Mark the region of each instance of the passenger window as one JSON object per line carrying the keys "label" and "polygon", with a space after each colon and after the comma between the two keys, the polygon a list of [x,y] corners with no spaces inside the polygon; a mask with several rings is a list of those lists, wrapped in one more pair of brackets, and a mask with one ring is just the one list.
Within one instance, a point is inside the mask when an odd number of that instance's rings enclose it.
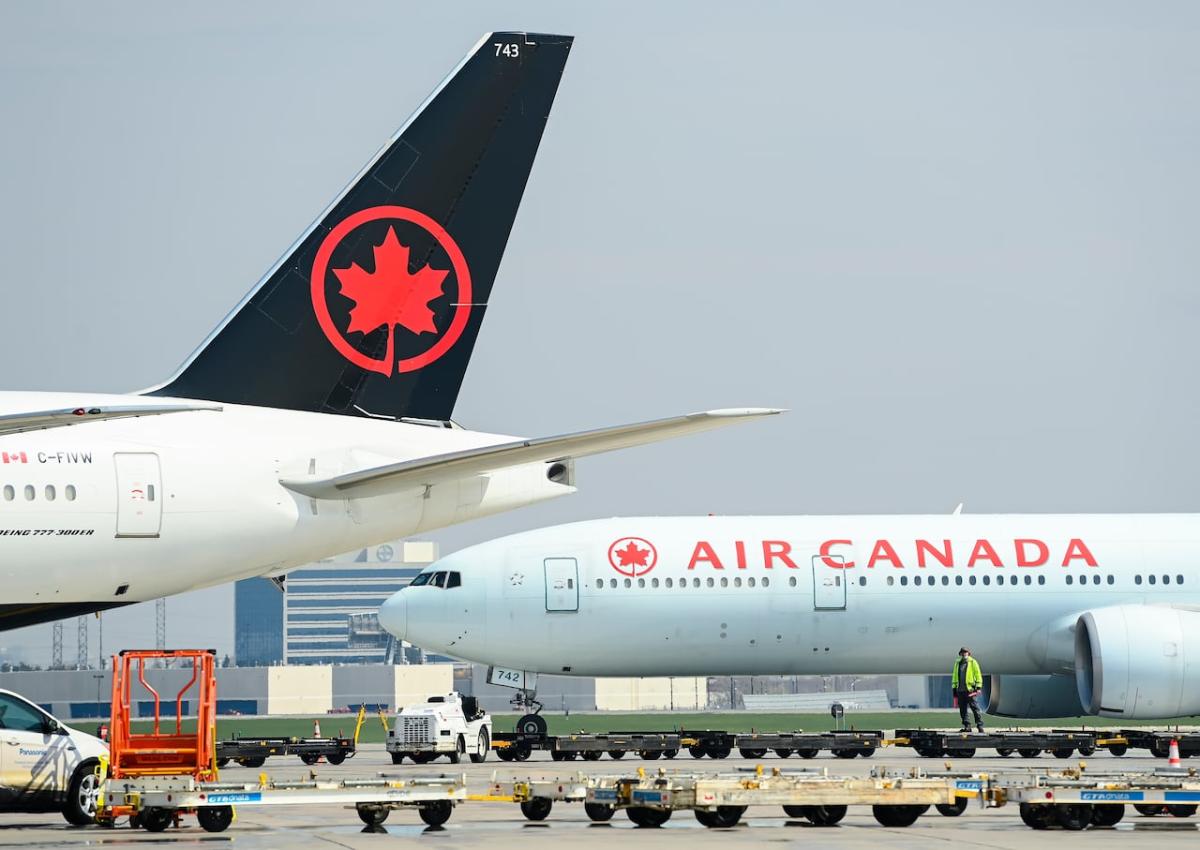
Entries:
{"label": "passenger window", "polygon": [[[1182,574],[1176,576],[1176,584],[1182,584],[1184,580]],[[1109,575],[1110,583],[1112,583],[1112,576]]]}
{"label": "passenger window", "polygon": [[[761,583],[763,587],[768,587],[770,582],[769,577],[762,577]],[[748,581],[750,581],[750,586],[754,587],[754,579],[752,578]]]}
{"label": "passenger window", "polygon": [[890,586],[894,586],[894,581],[895,581],[894,577],[889,575],[888,577],[887,575],[887,585]]}
{"label": "passenger window", "polygon": [[707,586],[711,588],[712,587],[714,586],[714,580],[712,577],[708,577],[706,581]]}
{"label": "passenger window", "polygon": [[922,580],[921,576],[917,576],[915,577],[914,578],[914,585],[919,586],[923,585],[922,584]]}
{"label": "passenger window", "polygon": [[1107,584],[1112,585],[1114,584],[1114,576],[1110,574],[1111,575],[1106,576]]}
{"label": "passenger window", "polygon": [[[456,571],[447,573],[446,586],[447,589],[461,586],[461,573]],[[568,579],[568,587],[572,586],[574,580]]]}
{"label": "passenger window", "polygon": [[1067,585],[1072,585],[1073,583],[1073,576],[1072,576],[1068,574],[1065,578],[1065,581]]}
{"label": "passenger window", "polygon": [[1157,577],[1152,574],[1148,576],[1148,582],[1151,586],[1156,584],[1156,578]]}
{"label": "passenger window", "polygon": [[604,585],[604,583],[602,579],[597,579],[596,584],[597,589],[603,589]]}
{"label": "passenger window", "polygon": [[673,578],[667,577],[664,581],[665,587],[669,589],[673,587]]}
{"label": "passenger window", "polygon": [[33,485],[25,485],[24,490],[24,496],[27,501],[32,501],[35,497],[35,489]]}
{"label": "passenger window", "polygon": [[654,588],[658,588],[660,584],[658,578],[652,578],[651,583],[651,587]]}
{"label": "passenger window", "polygon": [[76,489],[74,485],[66,485],[64,491],[64,495],[67,501],[74,501],[76,498]]}
{"label": "passenger window", "polygon": [[1039,575],[1038,578],[1038,584],[1040,585],[1044,585],[1045,583],[1045,576],[1043,575]]}
{"label": "passenger window", "polygon": [[[792,576],[793,577],[789,577],[789,586],[793,587],[797,587],[797,581],[796,577]],[[860,578],[860,583],[862,581]]]}
{"label": "passenger window", "polygon": [[1170,583],[1170,579],[1169,575],[1164,575],[1163,574],[1162,579],[1163,584],[1168,584]]}
{"label": "passenger window", "polygon": [[742,585],[742,579],[739,577],[735,577],[734,580],[734,587],[739,587],[739,589]]}
{"label": "passenger window", "polygon": [[1010,577],[1010,585],[1014,586],[1018,584],[1018,577],[1015,575],[1011,576]]}
{"label": "passenger window", "polygon": [[3,490],[3,496],[6,501],[12,501],[15,497],[15,488],[11,485],[4,485]]}
{"label": "passenger window", "polygon": [[625,588],[631,588],[632,586],[632,582],[630,578],[624,578],[623,583]]}
{"label": "passenger window", "polygon": [[10,695],[0,694],[0,728],[17,731],[38,732],[44,732],[46,727],[45,716],[27,703]]}
{"label": "passenger window", "polygon": [[900,582],[901,586],[907,586],[908,582],[907,576],[901,576],[900,578]]}
{"label": "passenger window", "polygon": [[699,578],[697,577],[693,579],[693,587],[698,588],[701,586],[701,582]]}
{"label": "passenger window", "polygon": [[1135,575],[1135,584],[1137,585],[1141,585],[1142,583],[1142,577],[1139,573],[1139,575]]}
{"label": "passenger window", "polygon": [[614,589],[617,588],[618,584],[617,580],[614,578],[610,580],[610,588]]}
{"label": "passenger window", "polygon": [[[861,586],[865,586],[867,582],[865,575],[858,578],[858,584]],[[794,587],[795,584],[795,579],[792,577],[791,582]]]}
{"label": "passenger window", "polygon": [[955,575],[955,582],[956,586],[961,586],[963,583],[963,576],[959,575]]}
{"label": "passenger window", "polygon": [[[756,579],[754,577],[750,577],[747,581],[748,587],[755,587],[756,583]],[[762,585],[766,587],[768,583],[768,579],[764,577],[762,580]]]}
{"label": "passenger window", "polygon": [[986,575],[982,576],[982,581],[984,585],[990,585],[990,576]]}
{"label": "passenger window", "polygon": [[44,489],[44,496],[47,501],[54,501],[56,498],[56,489],[54,485],[46,485]]}
{"label": "passenger window", "polygon": [[1027,574],[1024,577],[1024,584],[1028,586],[1032,584],[1032,577]]}
{"label": "passenger window", "polygon": [[639,578],[638,581],[638,587],[641,588],[645,588],[646,584],[646,582],[644,578]]}
{"label": "passenger window", "polygon": [[1101,583],[1101,579],[1099,575],[1093,575],[1093,583],[1094,585],[1098,585]]}
{"label": "passenger window", "polygon": [[720,580],[720,586],[724,588],[724,587],[728,587],[729,582],[727,578],[723,576]]}

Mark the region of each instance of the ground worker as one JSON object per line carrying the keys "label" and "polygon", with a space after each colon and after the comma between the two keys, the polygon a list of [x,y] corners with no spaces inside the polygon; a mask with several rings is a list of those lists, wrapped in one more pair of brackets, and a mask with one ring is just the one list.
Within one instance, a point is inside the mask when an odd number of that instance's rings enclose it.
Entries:
{"label": "ground worker", "polygon": [[967,647],[962,647],[952,669],[952,688],[959,711],[962,725],[961,731],[970,731],[967,717],[968,707],[971,711],[978,732],[985,732],[976,698],[982,692],[983,682],[980,666]]}

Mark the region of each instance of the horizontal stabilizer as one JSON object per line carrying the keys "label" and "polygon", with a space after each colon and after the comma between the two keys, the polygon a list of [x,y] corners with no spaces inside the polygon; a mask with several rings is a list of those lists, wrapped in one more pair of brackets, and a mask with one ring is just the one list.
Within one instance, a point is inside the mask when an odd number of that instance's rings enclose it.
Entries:
{"label": "horizontal stabilizer", "polygon": [[0,415],[0,436],[35,430],[70,426],[99,421],[182,412],[207,411],[222,411],[221,405],[175,404],[158,404],[154,405],[140,405],[68,408]]}
{"label": "horizontal stabilizer", "polygon": [[298,478],[281,480],[282,486],[306,496],[328,499],[358,498],[369,487],[372,495],[430,485],[449,480],[484,474],[508,467],[537,462],[553,462],[631,447],[709,430],[782,412],[775,409],[750,408],[717,410],[569,434],[481,447],[351,472],[329,478]]}

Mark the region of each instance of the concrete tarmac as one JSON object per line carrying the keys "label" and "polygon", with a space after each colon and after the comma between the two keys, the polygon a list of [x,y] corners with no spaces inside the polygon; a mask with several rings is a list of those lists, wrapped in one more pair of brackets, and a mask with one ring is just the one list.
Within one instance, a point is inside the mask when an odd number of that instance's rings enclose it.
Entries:
{"label": "concrete tarmac", "polygon": [[[875,822],[869,807],[854,807],[836,827],[818,827],[786,817],[779,807],[751,807],[737,828],[712,830],[701,826],[690,812],[676,812],[663,829],[638,829],[620,812],[607,824],[591,824],[579,804],[557,803],[544,822],[528,822],[514,803],[468,802],[459,806],[444,828],[426,828],[414,810],[397,810],[374,833],[363,827],[355,811],[341,806],[240,807],[235,823],[224,833],[207,834],[188,816],[183,827],[156,834],[119,825],[114,829],[69,827],[59,814],[0,814],[0,846],[55,848],[183,845],[248,850],[320,848],[483,847],[494,850],[571,847],[575,850],[611,847],[697,850],[778,843],[864,850],[880,847],[927,850],[933,847],[1020,850],[1068,846],[1149,848],[1195,846],[1200,836],[1200,815],[1183,819],[1166,816],[1143,817],[1127,806],[1125,819],[1114,828],[1090,828],[1084,832],[1034,831],[1021,823],[1015,805],[985,810],[974,804],[959,818],[946,818],[932,810],[909,828],[886,828]],[[525,763],[488,762],[451,766],[443,759],[429,765],[392,765],[381,744],[364,745],[356,756],[338,767],[322,764],[309,768],[295,758],[270,759],[262,770],[230,766],[222,770],[222,779],[253,782],[264,769],[275,780],[307,778],[314,769],[320,777],[466,773],[470,793],[483,792],[493,778],[570,777],[582,772],[590,774],[634,773],[636,768],[724,772],[757,764],[746,759],[695,760],[684,754],[672,761],[642,761],[627,755],[623,760],[552,762],[547,753],[536,753]],[[814,760],[765,758],[759,764],[797,768],[827,767],[833,775],[866,775],[874,765],[901,770],[917,765],[940,770],[944,761],[915,758],[907,748],[882,748],[871,759],[842,760],[823,754]],[[1079,761],[1043,756],[1039,759],[1001,758],[986,752],[970,760],[953,760],[954,769],[985,771],[1036,766],[1057,770]],[[1165,761],[1131,754],[1119,759],[1101,751],[1086,761],[1094,770],[1152,769]]]}

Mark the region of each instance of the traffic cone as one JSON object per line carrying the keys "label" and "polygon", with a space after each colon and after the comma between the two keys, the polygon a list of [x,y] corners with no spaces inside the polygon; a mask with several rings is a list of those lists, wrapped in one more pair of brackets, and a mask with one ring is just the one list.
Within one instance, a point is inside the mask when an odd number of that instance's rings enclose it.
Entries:
{"label": "traffic cone", "polygon": [[322,737],[320,728],[319,719],[314,718],[313,733],[313,738],[320,738]]}
{"label": "traffic cone", "polygon": [[1178,740],[1173,738],[1170,742],[1168,764],[1169,767],[1176,768],[1181,768],[1181,762]]}

